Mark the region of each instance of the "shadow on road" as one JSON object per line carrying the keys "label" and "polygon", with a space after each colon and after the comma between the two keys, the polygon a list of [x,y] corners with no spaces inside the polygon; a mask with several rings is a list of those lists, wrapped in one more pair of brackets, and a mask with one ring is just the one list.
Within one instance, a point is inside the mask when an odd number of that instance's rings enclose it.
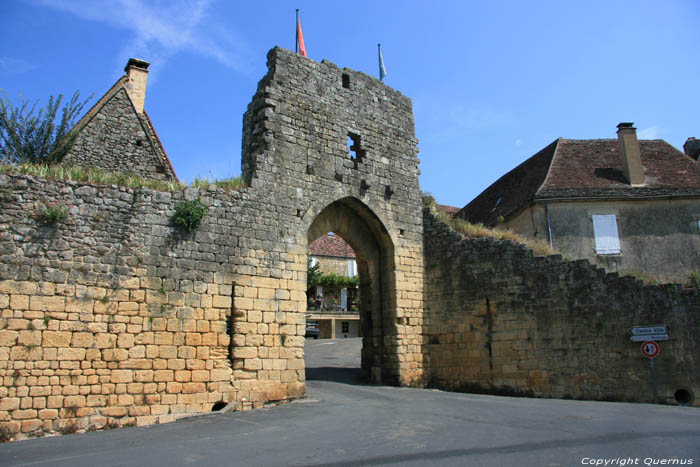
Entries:
{"label": "shadow on road", "polygon": [[360,368],[334,367],[320,367],[312,368],[306,367],[306,380],[311,381],[324,381],[335,382],[352,385],[368,385],[368,380]]}

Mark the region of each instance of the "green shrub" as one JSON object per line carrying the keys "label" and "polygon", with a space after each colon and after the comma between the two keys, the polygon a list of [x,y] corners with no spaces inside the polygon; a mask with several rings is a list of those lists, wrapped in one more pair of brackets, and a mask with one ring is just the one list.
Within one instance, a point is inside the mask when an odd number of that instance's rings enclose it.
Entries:
{"label": "green shrub", "polygon": [[38,101],[32,104],[26,101],[20,96],[21,105],[13,106],[8,96],[3,91],[0,100],[0,160],[14,164],[21,163],[38,163],[53,164],[61,161],[72,145],[79,133],[70,131],[75,121],[90,98],[84,101],[80,101],[79,92],[76,91],[68,103],[61,107],[63,95],[56,97],[50,96],[47,105],[35,113]]}
{"label": "green shrub", "polygon": [[176,227],[190,232],[197,228],[207,211],[207,207],[201,203],[200,199],[198,198],[191,201],[186,201],[181,203],[176,206],[175,212],[171,218],[171,224]]}

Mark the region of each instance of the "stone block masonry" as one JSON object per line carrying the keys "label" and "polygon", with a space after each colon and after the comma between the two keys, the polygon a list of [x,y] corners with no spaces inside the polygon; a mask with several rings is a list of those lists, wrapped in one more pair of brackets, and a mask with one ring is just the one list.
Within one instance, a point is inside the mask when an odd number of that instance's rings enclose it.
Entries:
{"label": "stone block masonry", "polygon": [[[11,432],[21,436],[132,424],[146,424],[169,421],[187,413],[210,411],[215,403],[236,403],[239,388],[233,382],[229,354],[230,339],[229,328],[233,290],[233,267],[238,261],[230,261],[236,247],[235,222],[227,223],[227,207],[243,198],[243,193],[185,191],[170,193],[44,180],[31,177],[0,175],[0,189],[5,194],[0,215],[0,329],[0,422]],[[181,237],[167,225],[177,202],[200,195],[213,215],[202,231],[190,237]],[[35,214],[52,202],[66,207],[70,213],[65,221],[49,227],[36,222]]]}
{"label": "stone block masonry", "polygon": [[[268,55],[268,73],[262,78],[243,119],[242,175],[250,186],[234,192],[214,187],[167,192],[0,174],[0,427],[18,438],[132,424],[160,423],[227,405],[241,411],[299,397],[305,392],[304,347],[308,243],[332,230],[355,250],[359,277],[362,368],[374,383],[420,386],[502,388],[543,396],[646,400],[644,361],[623,333],[631,325],[668,324],[672,340],[663,344],[657,367],[662,397],[671,402],[678,390],[698,395],[699,294],[666,287],[644,287],[633,280],[611,278],[587,263],[562,261],[560,257],[534,258],[523,246],[486,239],[466,241],[422,211],[411,100],[366,75],[275,48]],[[109,126],[85,124],[76,159],[83,162],[104,150],[112,161],[120,152]],[[179,202],[199,198],[208,209],[199,227],[190,234],[174,229],[169,221]],[[41,214],[52,203],[64,207],[67,215],[53,224],[42,223]],[[124,152],[142,135],[135,125],[135,135],[126,130]],[[121,90],[111,89],[109,104],[121,109]]]}
{"label": "stone block masonry", "polygon": [[433,386],[461,390],[546,397],[649,402],[653,400],[648,359],[641,355],[639,342],[629,342],[628,330],[634,326],[663,324],[669,328],[669,340],[660,342],[662,352],[655,360],[660,401],[671,404],[693,402],[700,406],[700,368],[696,359],[700,352],[700,295],[697,290],[683,290],[679,285],[645,286],[636,279],[609,274],[586,261],[564,261],[560,256],[536,257],[525,246],[489,238],[465,239],[438,221],[425,210],[425,339],[428,343],[424,348]]}
{"label": "stone block masonry", "polygon": [[[240,410],[262,407],[264,403],[300,397],[305,391],[303,348],[305,330],[307,246],[311,237],[330,230],[346,236],[356,252],[364,306],[363,367],[375,381],[409,385],[422,385],[422,226],[416,143],[409,100],[370,77],[326,62],[320,64],[276,47],[268,56],[268,74],[263,78],[244,118],[242,166],[250,188],[234,191],[189,189],[167,192],[51,180],[19,175],[0,175],[0,377],[3,381],[0,424],[18,437],[131,424],[166,422],[187,414],[210,411],[215,405],[230,404]],[[176,230],[168,222],[178,203],[198,198],[209,208],[198,230],[188,235]],[[35,216],[52,203],[67,208],[66,220],[44,226]],[[101,135],[88,132],[88,141],[99,142]],[[354,137],[353,155],[348,152],[347,140]]]}

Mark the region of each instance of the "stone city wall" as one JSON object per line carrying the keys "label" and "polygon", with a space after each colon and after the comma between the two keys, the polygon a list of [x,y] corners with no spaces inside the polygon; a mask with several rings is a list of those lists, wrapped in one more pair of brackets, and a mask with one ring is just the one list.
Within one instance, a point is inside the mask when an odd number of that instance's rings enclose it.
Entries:
{"label": "stone city wall", "polygon": [[646,286],[632,278],[618,277],[592,265],[587,260],[563,261],[560,256],[536,257],[525,246],[489,238],[475,239],[463,238],[438,221],[425,210],[425,301],[426,305],[425,348],[432,385],[445,388],[508,394],[531,394],[538,397],[572,398],[650,402],[652,397],[649,361],[640,352],[641,342],[630,342],[627,332],[632,326],[667,325],[670,339],[660,343],[661,351],[655,361],[659,395],[662,402],[673,403],[689,394],[699,406],[700,384],[700,295],[696,290],[683,290],[678,285]]}
{"label": "stone city wall", "polygon": [[[272,269],[260,259],[262,250],[252,248],[265,229],[249,230],[251,219],[247,190],[225,192],[221,189],[162,192],[47,180],[22,175],[0,175],[2,206],[0,213],[0,371],[0,422],[10,431],[23,436],[127,424],[145,424],[168,421],[187,413],[206,412],[230,403],[238,409],[260,407],[266,400],[278,400],[303,394],[303,336],[304,322],[297,303],[287,307],[289,296],[305,294],[287,282],[297,273]],[[168,225],[176,204],[198,196],[209,209],[199,229],[189,235]],[[52,225],[43,225],[41,215],[51,204],[67,208],[67,218]],[[231,325],[232,301],[237,300],[236,314],[247,313],[248,325],[233,329]],[[271,301],[276,300],[278,310],[272,310]]]}
{"label": "stone city wall", "polygon": [[[268,54],[268,74],[261,80],[243,121],[242,170],[249,187],[238,191],[191,189],[167,192],[42,179],[23,175],[0,175],[0,374],[4,383],[0,391],[0,424],[19,437],[116,425],[160,422],[230,404],[239,409],[262,407],[265,402],[299,397],[306,390],[303,351],[305,329],[307,248],[310,238],[334,230],[350,240],[357,254],[363,305],[363,367],[375,381],[418,386],[422,381],[422,226],[417,154],[410,100],[368,76],[324,62],[320,64],[277,47]],[[178,203],[197,198],[209,208],[200,225],[193,233],[184,233],[168,225]],[[67,217],[53,225],[42,224],[42,215],[53,204],[67,208]],[[355,157],[348,152],[348,137],[355,138]]]}

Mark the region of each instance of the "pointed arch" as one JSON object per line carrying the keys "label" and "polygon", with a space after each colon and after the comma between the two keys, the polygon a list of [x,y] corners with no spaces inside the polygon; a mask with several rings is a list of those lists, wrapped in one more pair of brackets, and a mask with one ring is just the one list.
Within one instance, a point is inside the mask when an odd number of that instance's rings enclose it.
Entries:
{"label": "pointed arch", "polygon": [[307,244],[329,231],[340,236],[354,249],[357,261],[360,290],[360,324],[363,338],[362,357],[362,368],[373,383],[397,384],[399,372],[396,350],[396,294],[394,254],[394,245],[388,231],[377,215],[359,199],[352,197],[346,197],[330,203],[315,216],[307,231]]}

